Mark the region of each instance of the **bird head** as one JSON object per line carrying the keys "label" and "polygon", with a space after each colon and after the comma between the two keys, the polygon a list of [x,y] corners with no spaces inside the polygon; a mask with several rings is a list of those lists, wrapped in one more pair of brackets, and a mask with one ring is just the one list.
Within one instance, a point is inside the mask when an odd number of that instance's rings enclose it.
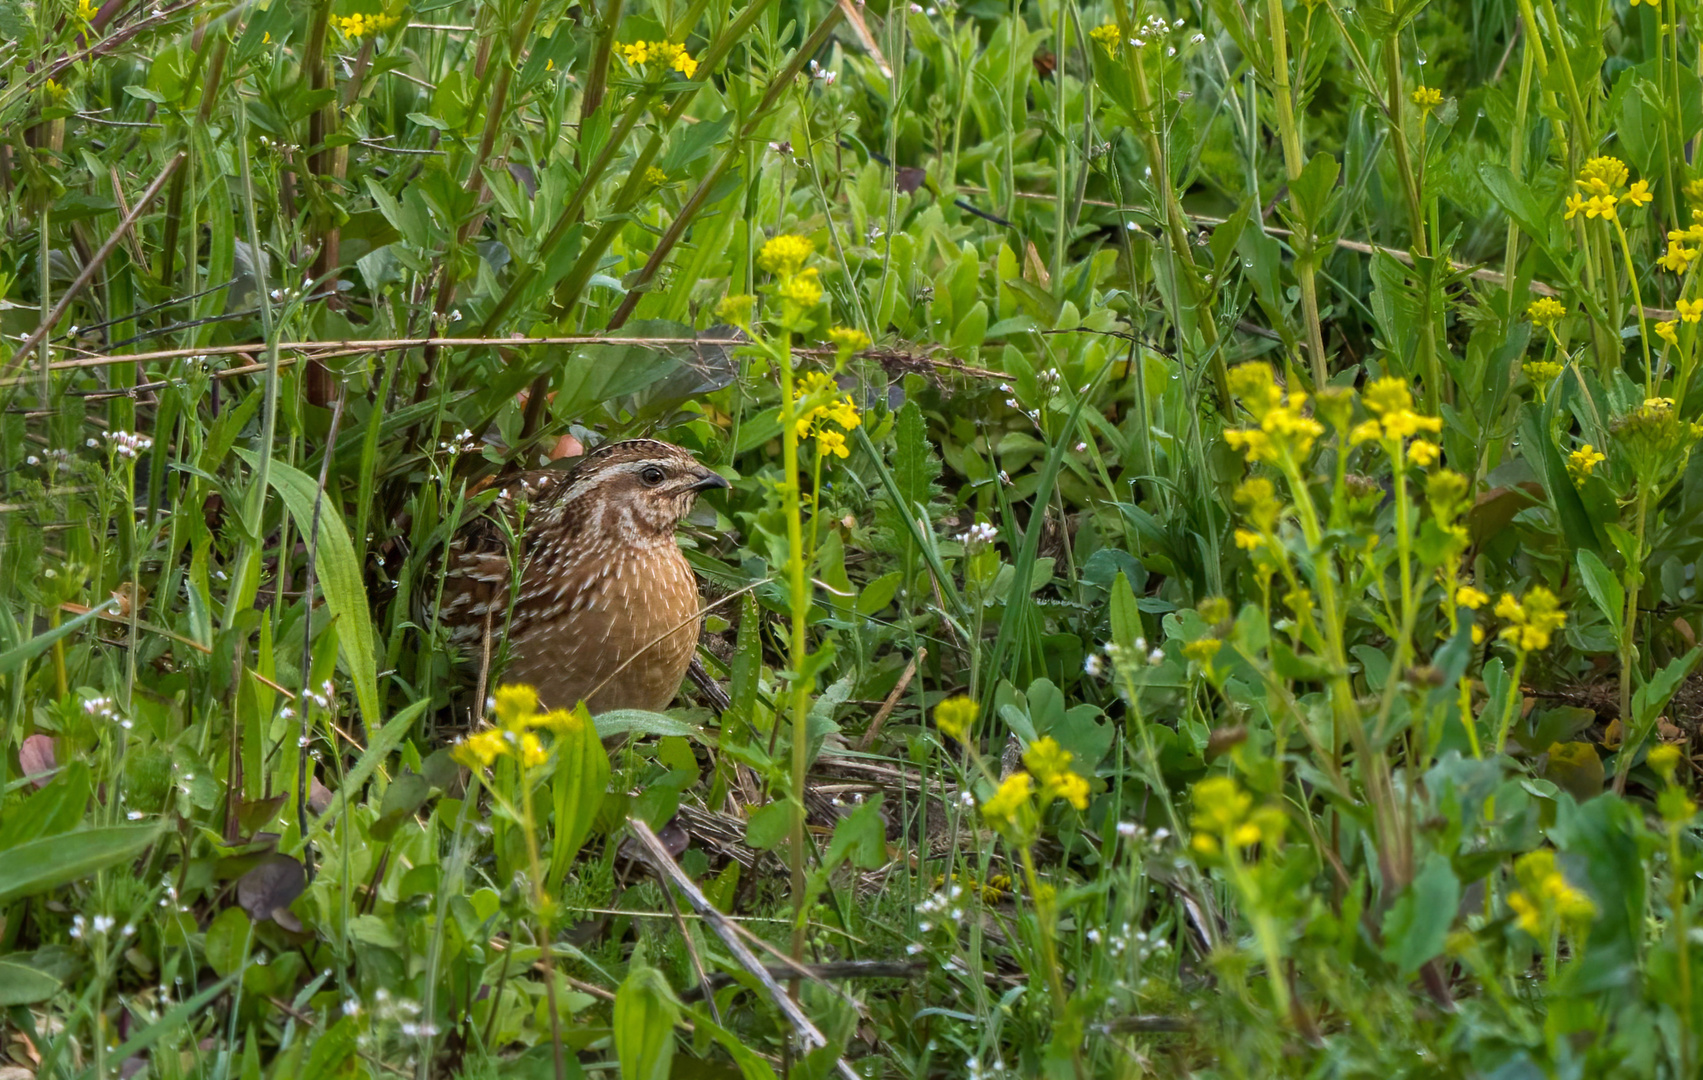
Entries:
{"label": "bird head", "polygon": [[613,536],[630,543],[670,537],[681,520],[689,514],[700,491],[729,487],[727,480],[701,464],[684,448],[656,440],[638,439],[604,445],[588,454],[573,470],[562,490],[563,510],[580,519],[594,532]]}

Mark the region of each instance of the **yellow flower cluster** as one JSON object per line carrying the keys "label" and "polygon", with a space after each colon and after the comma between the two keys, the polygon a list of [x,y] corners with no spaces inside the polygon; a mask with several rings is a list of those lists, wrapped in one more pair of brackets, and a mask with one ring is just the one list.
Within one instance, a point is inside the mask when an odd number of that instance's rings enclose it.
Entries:
{"label": "yellow flower cluster", "polygon": [[1527,375],[1534,387],[1541,389],[1559,376],[1563,370],[1563,364],[1557,361],[1526,361],[1521,366],[1523,372]]}
{"label": "yellow flower cluster", "polygon": [[1685,273],[1700,255],[1699,247],[1685,247],[1687,243],[1695,245],[1703,243],[1703,224],[1694,223],[1691,227],[1681,230],[1672,230],[1667,234],[1668,244],[1666,254],[1657,260],[1660,266],[1676,274]]}
{"label": "yellow flower cluster", "polygon": [[1033,779],[1027,772],[1015,772],[1005,779],[993,795],[982,804],[983,819],[993,828],[1008,832],[1016,830],[1024,823],[1025,811],[1030,810],[1030,801],[1034,791]]}
{"label": "yellow flower cluster", "polygon": [[983,818],[989,826],[1014,838],[1026,838],[1041,812],[1055,800],[1061,799],[1079,811],[1086,810],[1089,791],[1088,780],[1068,768],[1073,756],[1049,736],[1035,741],[1023,755],[1023,762],[1028,770],[1012,773],[982,805]]}
{"label": "yellow flower cluster", "polygon": [[496,724],[470,735],[455,745],[451,752],[454,759],[469,768],[488,769],[501,757],[513,757],[529,768],[544,764],[549,756],[537,734],[540,729],[560,734],[578,732],[585,721],[571,710],[554,710],[540,714],[536,689],[525,685],[504,685],[494,693]]}
{"label": "yellow flower cluster", "polygon": [[1043,803],[1056,799],[1063,799],[1079,811],[1087,809],[1088,785],[1086,779],[1068,768],[1074,754],[1063,749],[1051,736],[1036,740],[1023,755],[1023,763],[1040,784],[1040,792]]}
{"label": "yellow flower cluster", "polygon": [[1639,180],[1626,187],[1629,176],[1628,168],[1617,158],[1602,156],[1590,160],[1583,166],[1575,183],[1579,190],[1567,197],[1565,219],[1570,221],[1582,210],[1588,218],[1616,219],[1618,206],[1629,203],[1635,207],[1643,206],[1653,200],[1646,180]]}
{"label": "yellow flower cluster", "polygon": [[828,338],[835,347],[837,355],[844,359],[871,346],[872,341],[869,335],[858,329],[846,327],[831,327],[828,332]]}
{"label": "yellow flower cluster", "polygon": [[1120,32],[1118,26],[1112,22],[1098,26],[1089,32],[1089,37],[1104,47],[1108,54],[1115,54],[1120,40]]}
{"label": "yellow flower cluster", "polygon": [[1412,92],[1411,101],[1422,110],[1428,112],[1442,104],[1443,98],[1441,91],[1433,87],[1421,86]]}
{"label": "yellow flower cluster", "polygon": [[[1377,417],[1356,425],[1348,435],[1352,445],[1373,441],[1393,442],[1398,444],[1422,432],[1439,433],[1442,425],[1440,418],[1421,415],[1414,411],[1412,398],[1406,383],[1398,377],[1387,376],[1373,382],[1366,390],[1363,397],[1367,408]],[[1403,458],[1408,463],[1428,467],[1437,461],[1441,452],[1436,444],[1424,439],[1414,439]]]}
{"label": "yellow flower cluster", "polygon": [[666,172],[656,166],[651,166],[646,169],[645,176],[645,182],[653,186],[660,186],[668,182],[668,178]]}
{"label": "yellow flower cluster", "polygon": [[[833,377],[825,372],[807,372],[800,377],[795,388],[795,401],[802,402],[817,398],[821,403],[796,412],[795,431],[800,439],[815,436],[818,452],[844,458],[850,455],[845,433],[860,426],[861,418],[850,396],[841,392]],[[827,426],[831,422],[841,430]]]}
{"label": "yellow flower cluster", "polygon": [[1539,651],[1548,647],[1553,632],[1562,628],[1566,622],[1566,614],[1560,610],[1558,598],[1545,587],[1535,586],[1527,592],[1523,601],[1516,600],[1511,593],[1504,593],[1495,608],[1495,614],[1508,623],[1499,636],[1509,641],[1521,652]]}
{"label": "yellow flower cluster", "polygon": [[[1007,874],[992,874],[984,881],[979,881],[971,875],[966,878],[963,884],[970,892],[979,892],[983,902],[991,904],[1001,902],[1012,890],[1012,880]],[[943,889],[948,883],[959,884],[958,874],[946,875],[936,875],[934,886],[935,890]]]}
{"label": "yellow flower cluster", "polygon": [[1241,364],[1229,373],[1230,388],[1257,423],[1259,427],[1224,431],[1226,442],[1233,448],[1242,450],[1249,463],[1266,462],[1276,464],[1288,457],[1296,463],[1305,458],[1325,428],[1303,409],[1308,399],[1305,393],[1296,391],[1286,394],[1277,384],[1270,365],[1262,362]]}
{"label": "yellow flower cluster", "polygon": [[682,45],[663,41],[641,41],[625,44],[616,44],[615,49],[632,67],[642,67],[654,63],[679,72],[688,78],[692,78],[699,64]]}
{"label": "yellow flower cluster", "polygon": [[1198,855],[1216,857],[1225,848],[1242,849],[1259,843],[1273,849],[1281,843],[1288,824],[1287,817],[1280,808],[1270,805],[1255,807],[1252,795],[1242,790],[1232,776],[1214,776],[1200,781],[1193,789],[1194,814],[1190,821],[1194,832],[1191,844]]}
{"label": "yellow flower cluster", "polygon": [[1508,901],[1520,928],[1534,937],[1544,937],[1557,922],[1577,924],[1586,923],[1596,915],[1596,906],[1586,894],[1570,885],[1558,867],[1553,850],[1544,849],[1521,856],[1515,863],[1515,873],[1522,887],[1509,895]]}
{"label": "yellow flower cluster", "polygon": [[1550,328],[1567,314],[1567,308],[1553,297],[1541,297],[1528,305],[1527,314],[1535,326],[1541,329]]}
{"label": "yellow flower cluster", "polygon": [[1596,450],[1592,444],[1587,443],[1569,454],[1567,460],[1567,470],[1577,484],[1592,475],[1596,465],[1604,461],[1606,456]]}
{"label": "yellow flower cluster", "polygon": [[399,21],[397,17],[379,12],[378,14],[357,14],[341,17],[333,17],[331,21],[347,38],[354,39],[376,34],[394,27]]}
{"label": "yellow flower cluster", "polygon": [[937,729],[942,733],[960,742],[967,741],[967,736],[979,713],[979,705],[974,699],[963,695],[958,695],[941,701],[935,708],[934,717]]}
{"label": "yellow flower cluster", "polygon": [[799,235],[784,234],[767,240],[760,249],[757,260],[759,268],[778,277],[783,277],[797,274],[815,251],[814,243],[807,238]]}
{"label": "yellow flower cluster", "polygon": [[1469,584],[1462,584],[1457,587],[1454,598],[1457,605],[1463,608],[1475,611],[1489,600],[1488,595]]}

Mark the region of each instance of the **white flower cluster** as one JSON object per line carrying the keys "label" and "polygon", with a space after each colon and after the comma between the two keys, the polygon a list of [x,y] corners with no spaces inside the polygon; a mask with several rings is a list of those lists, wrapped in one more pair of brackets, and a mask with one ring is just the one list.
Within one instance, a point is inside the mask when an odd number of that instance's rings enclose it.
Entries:
{"label": "white flower cluster", "polygon": [[470,429],[465,429],[459,435],[450,440],[441,441],[437,447],[440,452],[459,454],[469,453],[475,449],[478,440]]}
{"label": "white flower cluster", "polygon": [[43,451],[41,455],[33,454],[26,455],[24,462],[29,467],[45,466],[50,475],[68,467],[70,463],[70,453],[62,449],[51,449]]}
{"label": "white flower cluster", "polygon": [[[88,936],[103,937],[112,933],[117,925],[116,920],[112,917],[104,914],[94,916],[91,920],[80,914],[73,916],[73,924],[69,935],[74,939],[81,940]],[[136,928],[133,924],[127,923],[118,929],[118,935],[121,940],[133,936],[136,932]]]}
{"label": "white flower cluster", "polygon": [[123,457],[135,458],[153,447],[153,440],[145,435],[122,431],[109,431],[102,432],[110,449]]}
{"label": "white flower cluster", "polygon": [[102,720],[112,722],[116,721],[123,730],[130,730],[133,726],[133,720],[122,716],[116,711],[114,701],[108,697],[97,697],[85,700],[82,704],[82,708],[86,715]]}
{"label": "white flower cluster", "polygon": [[1087,932],[1087,940],[1097,948],[1103,947],[1112,958],[1120,958],[1128,951],[1136,960],[1144,961],[1157,954],[1162,954],[1170,949],[1169,941],[1157,936],[1150,937],[1146,931],[1135,929],[1130,922],[1125,922],[1118,931],[1107,933],[1095,928]]}
{"label": "white flower cluster", "polygon": [[309,689],[305,691],[305,696],[309,702],[323,710],[330,710],[336,696],[336,691],[332,682],[328,679],[323,681],[318,690]]}
{"label": "white flower cluster", "polygon": [[1161,648],[1154,647],[1150,650],[1147,640],[1139,635],[1134,641],[1127,657],[1124,650],[1114,642],[1109,642],[1090,652],[1084,662],[1084,672],[1092,678],[1100,678],[1109,674],[1112,669],[1121,664],[1126,663],[1132,666],[1140,662],[1154,667],[1164,662],[1165,654]]}
{"label": "white flower cluster", "polygon": [[918,931],[926,934],[934,929],[936,919],[944,919],[953,924],[961,922],[965,914],[962,904],[965,888],[956,882],[948,882],[945,887],[918,904],[916,910],[922,918],[918,924]]}
{"label": "white flower cluster", "polygon": [[819,79],[827,86],[833,85],[837,78],[837,72],[823,68],[813,58],[809,65],[811,79]]}
{"label": "white flower cluster", "polygon": [[966,553],[972,553],[994,542],[998,537],[998,529],[990,523],[978,522],[956,537],[957,541],[964,546]]}

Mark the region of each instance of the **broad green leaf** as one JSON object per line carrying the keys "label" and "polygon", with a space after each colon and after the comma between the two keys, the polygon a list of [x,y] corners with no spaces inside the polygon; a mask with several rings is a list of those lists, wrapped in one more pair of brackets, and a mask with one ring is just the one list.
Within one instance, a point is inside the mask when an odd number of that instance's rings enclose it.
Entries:
{"label": "broad green leaf", "polygon": [[[374,631],[363,577],[336,499],[328,496],[322,500],[317,482],[305,473],[274,459],[268,471],[270,485],[279,493],[303,537],[314,537],[316,503],[318,514],[315,565],[317,581],[331,614],[339,621],[338,643],[362,716],[370,730],[378,725],[381,713],[378,689]],[[253,453],[238,451],[253,465]]]}
{"label": "broad green leaf", "polygon": [[1622,633],[1622,621],[1626,602],[1624,588],[1609,570],[1597,554],[1587,549],[1579,549],[1575,555],[1585,589],[1612,628],[1617,641]]}
{"label": "broad green leaf", "polygon": [[548,880],[555,882],[562,878],[589,835],[604,798],[610,774],[608,755],[601,741],[600,732],[582,704],[572,712],[573,723],[555,726],[552,753],[554,771],[553,784],[554,820]]}
{"label": "broad green leaf", "polygon": [[675,1049],[673,1028],[679,1014],[679,1006],[662,973],[648,966],[636,964],[616,992],[613,1010],[611,1036],[623,1080],[667,1080]]}
{"label": "broad green leaf", "polygon": [[599,714],[593,718],[597,737],[602,738],[631,734],[665,736],[676,736],[703,740],[708,737],[704,729],[661,713],[635,709],[618,709]]}
{"label": "broad green leaf", "polygon": [[1460,902],[1461,886],[1446,857],[1433,852],[1414,881],[1397,899],[1385,916],[1383,924],[1384,954],[1407,977],[1429,959],[1441,953]]}
{"label": "broad green leaf", "polygon": [[61,983],[57,978],[13,957],[0,957],[0,1007],[29,1005],[48,1000],[60,991]]}
{"label": "broad green leaf", "polygon": [[133,860],[157,838],[160,829],[154,823],[100,827],[35,840],[12,849],[0,861],[0,904],[38,894],[113,866]]}

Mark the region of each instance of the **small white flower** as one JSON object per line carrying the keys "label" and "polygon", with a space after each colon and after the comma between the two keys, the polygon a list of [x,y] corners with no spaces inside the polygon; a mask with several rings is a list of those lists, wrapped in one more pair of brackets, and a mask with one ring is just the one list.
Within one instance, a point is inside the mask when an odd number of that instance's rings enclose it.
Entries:
{"label": "small white flower", "polygon": [[1163,651],[1159,648],[1155,648],[1148,654],[1148,661],[1150,665],[1156,666],[1162,663],[1165,659]]}
{"label": "small white flower", "polygon": [[40,460],[37,456],[32,454],[27,456],[25,460],[27,465],[31,466],[35,466],[39,464]]}
{"label": "small white flower", "polygon": [[95,916],[91,924],[92,928],[95,933],[104,935],[110,932],[113,928],[116,920],[112,917],[104,914]]}
{"label": "small white flower", "polygon": [[1104,662],[1100,653],[1089,653],[1084,662],[1084,672],[1091,678],[1100,678],[1104,670]]}
{"label": "small white flower", "polygon": [[1127,821],[1123,822],[1119,822],[1116,828],[1117,833],[1120,837],[1128,839],[1133,838],[1138,834],[1139,827],[1136,823]]}
{"label": "small white flower", "polygon": [[[137,811],[133,810],[128,812],[126,816],[129,821],[137,821],[143,819],[146,815],[141,811]],[[164,902],[162,899],[162,906]]]}

